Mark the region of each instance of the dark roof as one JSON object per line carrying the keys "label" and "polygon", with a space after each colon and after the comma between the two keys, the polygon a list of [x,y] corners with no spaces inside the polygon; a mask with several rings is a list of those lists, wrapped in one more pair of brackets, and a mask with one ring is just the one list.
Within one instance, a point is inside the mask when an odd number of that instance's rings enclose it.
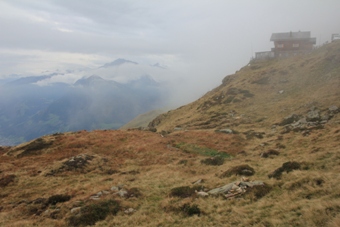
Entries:
{"label": "dark roof", "polygon": [[295,40],[308,40],[314,43],[315,45],[316,41],[316,38],[311,38],[311,32],[309,31],[301,31],[297,32],[293,32],[277,33],[273,33],[270,39],[270,41],[278,41]]}

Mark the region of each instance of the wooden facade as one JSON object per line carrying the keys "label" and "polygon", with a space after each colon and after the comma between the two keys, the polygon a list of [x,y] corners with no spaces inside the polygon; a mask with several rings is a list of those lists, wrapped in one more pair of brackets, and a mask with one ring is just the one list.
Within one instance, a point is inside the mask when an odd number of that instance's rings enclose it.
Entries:
{"label": "wooden facade", "polygon": [[311,51],[316,43],[316,38],[311,38],[311,33],[309,32],[303,32],[299,31],[299,32],[274,33],[273,33],[270,40],[274,42],[274,48],[272,48],[272,52],[273,52],[275,57],[282,57],[294,55]]}

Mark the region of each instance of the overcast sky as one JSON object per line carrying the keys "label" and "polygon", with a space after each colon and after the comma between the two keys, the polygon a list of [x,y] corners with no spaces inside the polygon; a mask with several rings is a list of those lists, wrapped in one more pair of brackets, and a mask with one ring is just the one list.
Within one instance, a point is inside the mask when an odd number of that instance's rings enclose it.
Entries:
{"label": "overcast sky", "polygon": [[123,58],[145,64],[159,63],[166,66],[183,78],[195,80],[192,89],[199,88],[205,92],[220,84],[223,77],[234,72],[248,63],[254,52],[270,50],[273,44],[269,40],[272,32],[310,31],[319,44],[329,41],[332,33],[340,33],[340,0],[334,0],[233,0],[173,0],[169,1],[157,0],[0,0],[0,77],[5,77],[13,73],[27,75],[35,75],[43,72],[87,67],[94,68],[118,58]]}

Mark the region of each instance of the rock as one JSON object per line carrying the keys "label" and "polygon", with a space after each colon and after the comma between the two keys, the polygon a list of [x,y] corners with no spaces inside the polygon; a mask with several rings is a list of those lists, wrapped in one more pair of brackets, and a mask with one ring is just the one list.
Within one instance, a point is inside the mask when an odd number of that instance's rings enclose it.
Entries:
{"label": "rock", "polygon": [[233,130],[226,128],[228,129],[221,129],[217,131],[220,132],[228,134],[233,134]]}
{"label": "rock", "polygon": [[107,195],[111,193],[110,192],[105,190],[104,190],[102,191],[101,191],[103,195]]}
{"label": "rock", "polygon": [[246,177],[242,177],[241,180],[244,182],[248,182],[249,180],[250,179]]}
{"label": "rock", "polygon": [[72,214],[76,214],[80,212],[81,211],[81,207],[74,207],[76,208],[72,208],[71,211]]}
{"label": "rock", "polygon": [[291,124],[299,120],[300,118],[301,117],[295,114],[291,114],[293,115],[290,115],[284,118],[279,124],[280,126],[284,126],[286,125]]}
{"label": "rock", "polygon": [[125,210],[124,213],[127,214],[131,214],[135,212],[136,210],[132,208],[129,208]]}
{"label": "rock", "polygon": [[284,90],[281,90],[277,93],[282,94],[283,94]]}
{"label": "rock", "polygon": [[334,106],[329,107],[329,112],[333,113],[334,114],[339,112],[339,108],[337,106],[333,105]]}
{"label": "rock", "polygon": [[306,121],[307,120],[309,122],[316,122],[320,120],[320,115],[319,111],[315,109],[316,110],[312,110],[307,113]]}
{"label": "rock", "polygon": [[194,182],[191,183],[194,184],[194,185],[203,183],[205,181],[202,179],[200,179]]}
{"label": "rock", "polygon": [[125,197],[128,193],[126,190],[122,189],[117,193],[120,197]]}
{"label": "rock", "polygon": [[113,191],[117,191],[117,193],[120,189],[116,186],[113,186],[113,188],[112,186],[110,190]]}
{"label": "rock", "polygon": [[200,197],[206,197],[210,195],[208,193],[203,191],[198,191],[200,192],[195,191],[196,195]]}
{"label": "rock", "polygon": [[93,200],[100,200],[100,197],[96,195],[94,196],[92,196],[88,199]]}
{"label": "rock", "polygon": [[234,184],[235,183],[230,183],[228,184],[218,188],[213,189],[209,191],[208,190],[208,194],[212,195],[223,194],[227,192],[232,189],[232,188]]}
{"label": "rock", "polygon": [[50,210],[46,209],[48,210],[45,210],[42,214],[43,217],[45,217],[49,216],[50,212]]}

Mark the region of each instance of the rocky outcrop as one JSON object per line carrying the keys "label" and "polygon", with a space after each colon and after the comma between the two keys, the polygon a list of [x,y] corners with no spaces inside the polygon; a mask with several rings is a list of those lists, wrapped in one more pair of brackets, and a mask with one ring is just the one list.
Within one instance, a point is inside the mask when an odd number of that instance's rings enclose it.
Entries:
{"label": "rocky outcrop", "polygon": [[326,110],[322,111],[315,107],[311,108],[303,117],[303,115],[299,115],[293,114],[286,117],[277,125],[284,127],[281,132],[282,134],[287,133],[291,131],[300,132],[302,132],[304,136],[308,136],[310,134],[311,130],[315,130],[324,128],[324,124],[325,124],[337,114],[339,113],[339,109],[337,106],[333,105]]}
{"label": "rocky outcrop", "polygon": [[[218,188],[215,188],[207,192],[210,195],[223,195],[226,199],[232,198],[236,196],[244,194],[248,191],[249,191],[253,188],[258,187],[263,187],[263,190],[266,191],[268,190],[268,187],[266,187],[265,183],[261,181],[248,181],[245,179],[242,181],[236,181],[223,186]],[[266,194],[268,192],[264,193],[262,194]]]}

